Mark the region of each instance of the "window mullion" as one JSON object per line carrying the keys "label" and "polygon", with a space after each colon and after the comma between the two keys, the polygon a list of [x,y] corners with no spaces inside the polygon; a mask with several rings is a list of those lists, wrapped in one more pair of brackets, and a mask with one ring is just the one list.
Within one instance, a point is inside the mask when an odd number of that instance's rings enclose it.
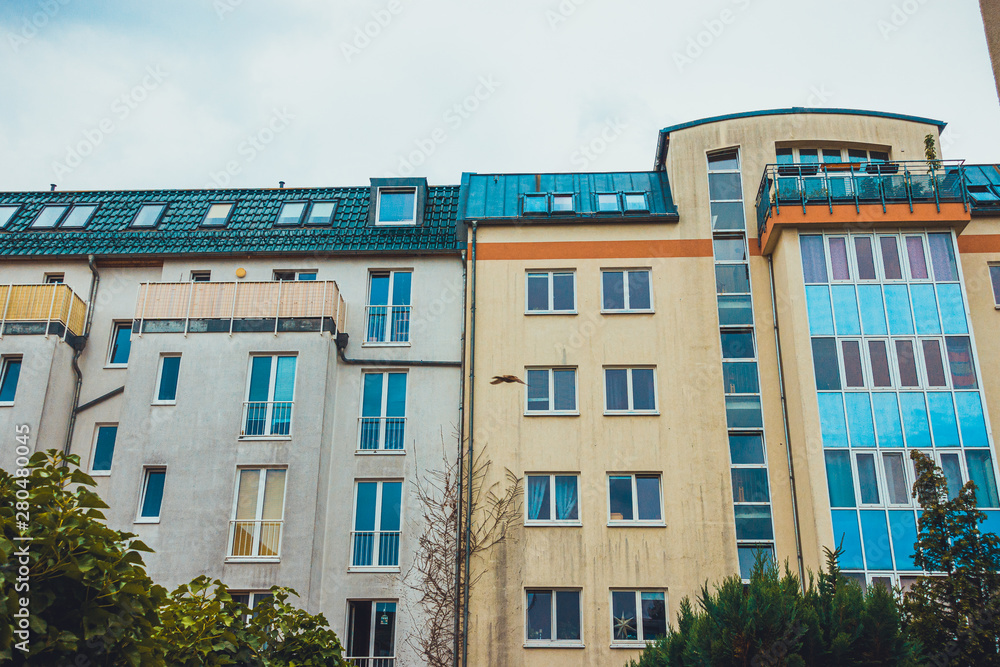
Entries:
{"label": "window mullion", "polygon": [[381,522],[381,510],[383,486],[384,482],[377,482],[376,490],[374,526],[375,529],[373,537],[373,560],[372,565],[376,567],[379,561]]}
{"label": "window mullion", "polygon": [[387,441],[388,422],[387,415],[387,410],[389,373],[382,373],[382,391],[379,421],[379,440],[378,445],[381,449],[385,449]]}
{"label": "window mullion", "polygon": [[260,468],[258,478],[258,493],[257,504],[255,512],[254,541],[252,555],[260,555],[260,546],[263,530],[263,520],[262,518],[266,483],[267,475],[266,476],[267,468]]}
{"label": "window mullion", "polygon": [[630,310],[631,308],[630,302],[629,277],[630,271],[623,271],[623,305],[625,310]]}
{"label": "window mullion", "polygon": [[377,617],[377,602],[373,600],[371,604],[371,614],[369,642],[368,656],[374,656],[374,639]]}
{"label": "window mullion", "polygon": [[637,482],[637,478],[634,474],[630,476],[631,480],[632,490],[632,495],[633,513],[634,521],[639,521],[638,505]]}
{"label": "window mullion", "polygon": [[546,275],[547,279],[548,291],[548,308],[549,312],[554,311],[554,272],[547,272]]}
{"label": "window mullion", "polygon": [[550,516],[552,520],[558,520],[558,517],[556,513],[556,500],[555,493],[556,495],[555,482],[555,475],[548,475],[548,481],[550,492]]}

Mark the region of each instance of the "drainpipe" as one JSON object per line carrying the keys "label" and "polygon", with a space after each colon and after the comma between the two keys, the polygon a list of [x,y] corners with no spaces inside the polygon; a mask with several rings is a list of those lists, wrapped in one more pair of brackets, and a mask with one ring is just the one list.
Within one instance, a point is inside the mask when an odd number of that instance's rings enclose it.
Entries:
{"label": "drainpipe", "polygon": [[453,651],[453,665],[457,665],[459,657],[459,642],[460,622],[459,618],[462,557],[460,547],[461,543],[462,507],[463,474],[464,422],[465,379],[466,321],[467,283],[467,256],[464,249],[461,253],[463,296],[462,304],[461,351],[462,361],[459,412],[459,422],[457,488],[456,550],[455,559],[455,596],[453,608],[454,621],[453,636],[454,640]]}
{"label": "drainpipe", "polygon": [[787,409],[783,370],[782,354],[780,341],[778,316],[776,304],[776,294],[773,264],[773,258],[769,254],[768,259],[773,323],[779,378],[779,388],[781,403],[788,470],[790,485],[796,551],[798,568],[800,579],[800,586],[804,592],[805,581],[796,488],[790,438],[790,432]]}
{"label": "drainpipe", "polygon": [[472,499],[474,448],[474,421],[475,411],[474,406],[476,307],[476,257],[477,221],[473,220],[472,225],[470,322],[469,351],[469,408],[468,455],[469,461],[466,488],[467,505],[465,519],[466,536],[464,554],[465,578],[463,584],[462,667],[467,667],[468,647],[469,593],[470,543],[469,536],[471,532]]}
{"label": "drainpipe", "polygon": [[63,455],[69,455],[80,399],[83,377],[78,361],[89,339],[96,296],[100,280],[100,276],[95,264],[95,255],[88,255],[88,265],[92,274],[92,280],[89,295],[87,316],[84,331],[78,343],[74,343],[74,352],[71,364],[76,377],[73,405],[68,425],[67,434],[63,449]]}
{"label": "drainpipe", "polygon": [[383,364],[395,366],[449,367],[458,367],[462,365],[463,361],[414,360],[395,360],[378,358],[366,359],[358,359],[346,358],[345,351],[349,341],[349,335],[346,333],[338,333],[335,339],[335,343],[341,360],[346,364],[351,365],[364,365]]}

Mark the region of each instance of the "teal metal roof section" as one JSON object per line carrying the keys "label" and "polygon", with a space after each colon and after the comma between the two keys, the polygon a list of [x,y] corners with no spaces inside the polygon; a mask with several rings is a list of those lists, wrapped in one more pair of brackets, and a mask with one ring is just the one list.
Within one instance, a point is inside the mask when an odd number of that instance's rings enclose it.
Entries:
{"label": "teal metal roof section", "polygon": [[[582,220],[607,222],[624,221],[635,219],[674,221],[678,216],[665,172],[616,172],[612,173],[488,174],[463,173],[461,199],[459,206],[459,220],[495,221],[510,220],[548,222],[573,222]],[[573,210],[552,210],[525,212],[525,195],[573,195]],[[646,208],[642,210],[626,210],[622,204],[617,211],[598,210],[597,194],[618,194],[620,203],[624,194],[646,194]]]}
{"label": "teal metal roof section", "polygon": [[654,170],[662,170],[666,155],[667,139],[671,132],[711,123],[744,118],[778,115],[807,114],[825,114],[867,116],[907,121],[937,126],[939,132],[943,131],[947,124],[943,121],[922,117],[881,111],[839,108],[790,107],[786,108],[760,110],[727,114],[703,118],[666,127],[660,131],[658,140],[654,165]]}
{"label": "teal metal roof section", "polygon": [[980,213],[994,215],[1000,212],[1000,165],[964,165],[963,170],[969,198],[973,205],[973,213]]}
{"label": "teal metal roof section", "polygon": [[[41,192],[0,192],[0,205],[21,205],[18,211],[0,231],[0,256],[96,255],[157,255],[187,253],[216,254],[255,252],[278,253],[326,252],[333,253],[457,252],[460,247],[455,234],[459,196],[459,186],[428,186],[422,222],[418,225],[374,226],[368,224],[371,190],[370,186],[339,188],[320,188]],[[337,201],[331,225],[281,227],[273,225],[285,201]],[[30,229],[31,223],[46,204],[99,204],[84,229]],[[143,203],[167,203],[167,207],[155,229],[137,229],[128,227]],[[236,202],[225,227],[209,228],[201,225],[209,206],[215,202]]]}

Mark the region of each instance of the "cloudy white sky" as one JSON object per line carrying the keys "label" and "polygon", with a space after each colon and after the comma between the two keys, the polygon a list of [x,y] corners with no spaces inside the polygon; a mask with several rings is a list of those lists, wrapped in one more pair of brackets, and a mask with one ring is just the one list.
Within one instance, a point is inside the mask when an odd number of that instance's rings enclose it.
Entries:
{"label": "cloudy white sky", "polygon": [[944,156],[976,162],[1000,162],[1000,110],[976,0],[500,0],[21,0],[0,0],[0,190],[81,189],[235,187],[366,185],[370,177],[415,173],[437,184],[458,182],[463,171],[642,170],[651,167],[658,128],[710,115],[787,106],[833,106],[908,113],[947,121]]}

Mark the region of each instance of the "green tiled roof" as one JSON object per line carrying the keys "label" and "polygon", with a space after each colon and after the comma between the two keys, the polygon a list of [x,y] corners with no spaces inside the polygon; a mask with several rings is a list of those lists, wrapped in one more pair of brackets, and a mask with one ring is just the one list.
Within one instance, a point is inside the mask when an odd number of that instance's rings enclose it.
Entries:
{"label": "green tiled roof", "polygon": [[[455,252],[458,248],[455,232],[459,194],[459,186],[428,186],[422,224],[415,226],[370,226],[368,222],[371,187],[336,188],[45,192],[0,192],[0,205],[18,204],[22,207],[0,232],[0,256],[173,254],[178,253],[308,252],[323,251],[334,253],[403,252]],[[84,230],[32,230],[28,228],[44,204],[100,204]],[[332,225],[320,226],[277,227],[273,224],[284,201],[338,201]],[[169,204],[156,229],[142,230],[128,228],[143,203],[165,203]],[[211,202],[236,202],[225,229],[200,227]]]}

